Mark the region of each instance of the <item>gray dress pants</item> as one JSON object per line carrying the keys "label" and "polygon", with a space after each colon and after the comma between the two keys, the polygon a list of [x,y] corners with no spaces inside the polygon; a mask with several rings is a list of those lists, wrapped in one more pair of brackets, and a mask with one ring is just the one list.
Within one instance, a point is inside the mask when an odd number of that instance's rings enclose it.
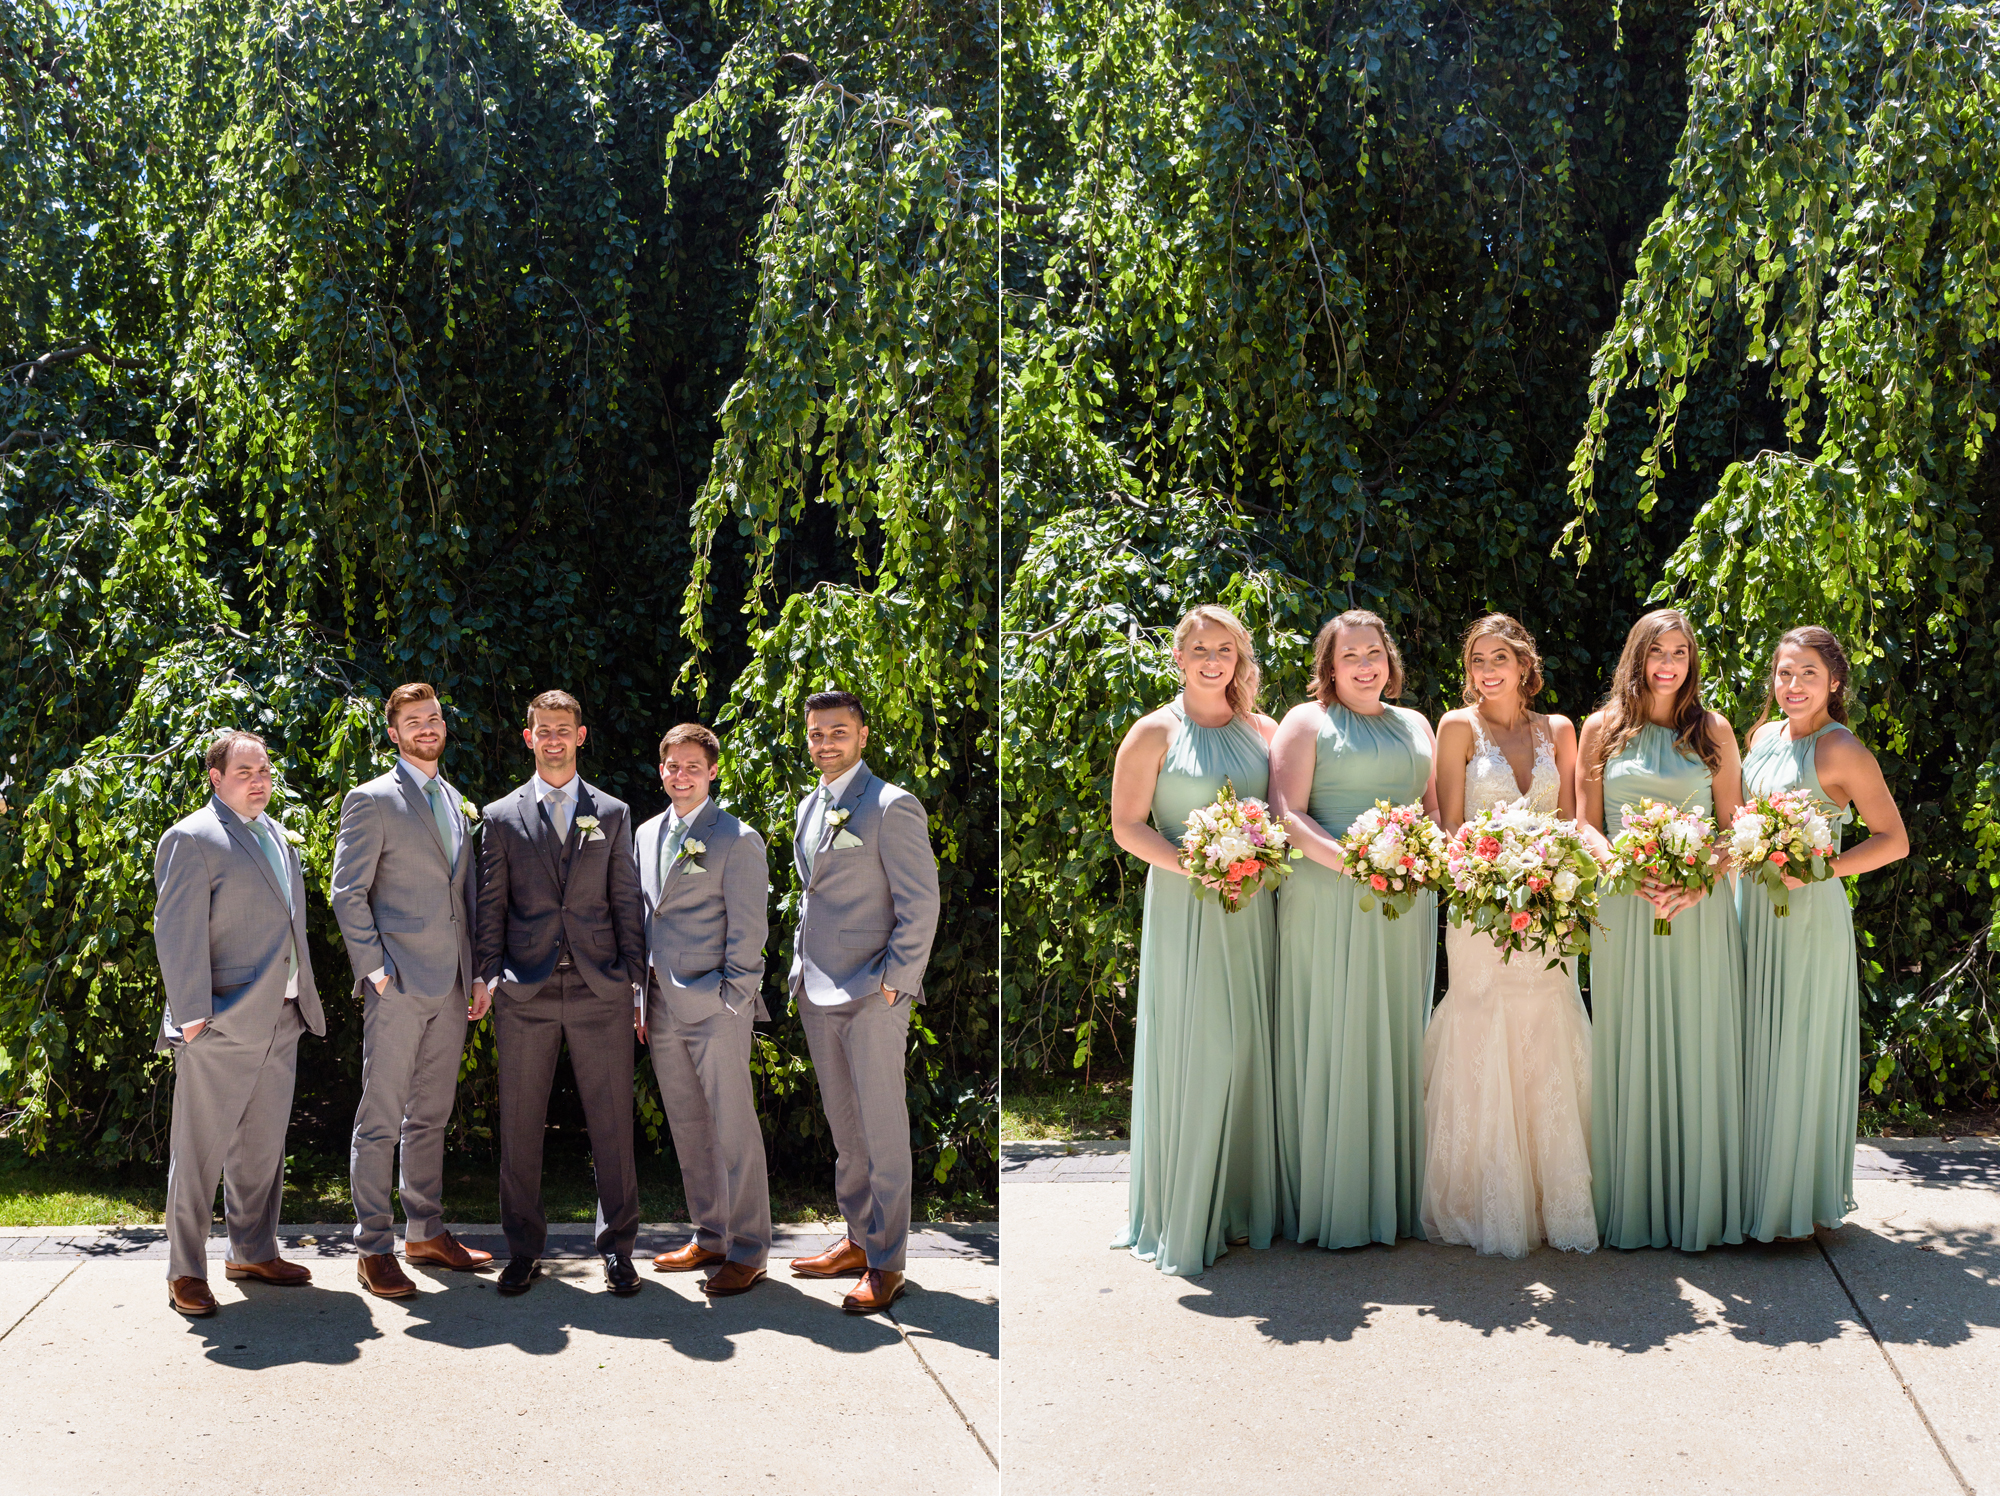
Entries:
{"label": "gray dress pants", "polygon": [[801,993],[796,999],[836,1151],[835,1191],[851,1239],[864,1248],[870,1268],[903,1271],[911,1209],[913,1169],[907,1110],[905,1067],[911,1004],[904,998],[892,1006],[878,993],[853,1004],[822,1008]]}
{"label": "gray dress pants", "polygon": [[357,1222],[354,1235],[360,1253],[391,1254],[395,1245],[391,1191],[400,1143],[400,1192],[408,1242],[428,1241],[443,1232],[442,1196],[445,1142],[468,1025],[465,995],[456,982],[445,999],[427,998],[398,991],[393,982],[380,994],[365,979],[360,985],[364,1001],[362,1092],[351,1140],[350,1181]]}
{"label": "gray dress pants", "polygon": [[721,1013],[687,1024],[670,1016],[665,1002],[654,995],[650,1006],[649,1048],[699,1245],[755,1269],[766,1267],[772,1238],[766,1158],[749,1072],[754,1036],[752,1012]]}
{"label": "gray dress pants", "polygon": [[566,1039],[589,1133],[600,1211],[596,1250],[629,1253],[638,1233],[639,1201],[633,1138],[633,1077],[636,1041],[632,1002],[601,996],[572,971],[555,973],[532,997],[501,991],[494,1003],[501,1143],[500,1196],[502,1224],[511,1257],[539,1258],[546,1248],[547,1228],[541,1193],[542,1162],[548,1101],[562,1045]]}
{"label": "gray dress pants", "polygon": [[273,1015],[231,1010],[173,1050],[175,1079],[165,1220],[170,1239],[168,1278],[207,1277],[207,1249],[218,1180],[222,1181],[231,1262],[263,1262],[279,1256],[275,1229],[281,1218],[286,1133],[293,1098],[298,1043],[304,1028],[296,1002],[281,1002]]}

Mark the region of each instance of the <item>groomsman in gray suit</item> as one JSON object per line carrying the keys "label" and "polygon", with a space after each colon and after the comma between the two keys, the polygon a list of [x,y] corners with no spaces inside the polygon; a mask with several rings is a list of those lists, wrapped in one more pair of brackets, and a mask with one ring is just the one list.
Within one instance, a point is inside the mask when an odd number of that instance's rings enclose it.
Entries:
{"label": "groomsman in gray suit", "polygon": [[491,998],[472,998],[476,858],[461,798],[438,772],[447,732],[441,706],[430,684],[410,682],[389,693],[386,733],[400,756],[391,771],[351,791],[343,802],[329,897],[356,974],[355,996],[363,1003],[362,1092],[351,1140],[351,1179],[360,1282],[378,1297],[405,1297],[418,1291],[396,1260],[391,1193],[400,1139],[406,1260],[462,1270],[487,1266],[492,1254],[460,1244],[443,1226],[442,1197],[445,1137],[469,1021],[483,1017]]}
{"label": "groomsman in gray suit", "polygon": [[285,828],[264,813],[272,791],[272,769],[261,737],[232,729],[216,737],[205,757],[212,796],[205,806],[168,828],[157,848],[154,935],[167,1004],[156,1050],[172,1053],[175,1074],[166,1211],[170,1242],[169,1303],[185,1315],[206,1316],[217,1308],[207,1282],[207,1245],[218,1178],[223,1184],[229,1239],[226,1274],[290,1286],[309,1281],[309,1269],[280,1259],[275,1232],[282,1204],[285,1147],[300,1034],[323,1035],[325,1025],[309,959],[301,862]]}
{"label": "groomsman in gray suit", "polygon": [[659,1271],[690,1271],[721,1264],[701,1286],[710,1297],[742,1294],[765,1276],[772,1235],[765,1154],[749,1071],[755,1021],[769,1019],[761,994],[769,882],[765,844],[759,835],[716,804],[712,794],[721,747],[713,731],[696,723],[672,727],[660,744],[660,775],[672,808],[641,826],[635,838],[646,917],[647,995],[636,1016],[639,1039],[648,1045],[682,1173],[695,1235],[686,1245],[653,1258]]}
{"label": "groomsman in gray suit", "polygon": [[902,1294],[913,1177],[904,1074],[911,1006],[918,1001],[939,915],[939,884],[924,807],[913,795],[876,777],[861,757],[869,736],[861,700],[844,691],[814,693],[805,701],[808,748],[822,781],[798,806],[793,854],[803,890],[789,983],[807,1038],[837,1154],[835,1190],[848,1229],[844,1241],[822,1253],[792,1262],[793,1272],[808,1277],[862,1276],[842,1307],[853,1314],[884,1311]]}
{"label": "groomsman in gray suit", "polygon": [[530,702],[524,737],[538,770],[520,789],[485,807],[481,834],[474,1001],[492,997],[497,1052],[501,1151],[500,1205],[510,1258],[496,1285],[504,1295],[530,1289],[547,1240],[540,1179],[548,1099],[562,1045],[566,1039],[591,1141],[600,1213],[596,1241],[613,1294],[637,1293],[641,1283],[629,1257],[638,1230],[639,1202],[633,1139],[634,1012],[645,967],[644,918],[628,806],[578,777],[575,756],[587,737],[578,700],[563,691],[547,691]]}

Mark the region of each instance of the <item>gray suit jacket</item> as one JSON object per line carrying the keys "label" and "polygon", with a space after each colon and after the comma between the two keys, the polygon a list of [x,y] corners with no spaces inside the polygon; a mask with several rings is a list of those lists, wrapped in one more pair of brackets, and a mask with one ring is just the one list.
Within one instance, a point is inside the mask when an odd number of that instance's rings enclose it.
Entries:
{"label": "gray suit jacket", "polygon": [[[644,918],[631,842],[629,807],[578,778],[578,802],[566,840],[559,845],[536,800],[532,780],[485,808],[479,842],[480,880],[475,946],[477,970],[483,978],[516,995],[533,996],[553,974],[564,943],[572,951],[578,975],[597,993],[630,1003],[644,973]],[[598,835],[586,840],[578,823],[590,815],[600,819]]]}
{"label": "gray suit jacket", "polygon": [[670,817],[664,812],[641,826],[635,838],[644,910],[650,993],[662,994],[674,1019],[695,1023],[725,1010],[740,1014],[750,1004],[757,1022],[770,1019],[761,994],[769,883],[766,847],[761,837],[710,798],[698,813],[688,836],[707,848],[700,857],[681,856],[662,874],[658,865]]}
{"label": "gray suit jacket", "polygon": [[[849,1004],[876,994],[886,985],[911,1001],[922,1001],[922,980],[939,918],[940,896],[935,857],[929,842],[925,809],[913,795],[877,777],[864,761],[833,812],[849,812],[843,826],[826,825],[809,875],[801,842],[813,796],[803,798],[795,815],[794,855],[803,893],[789,981],[796,1003],[811,994]],[[852,837],[859,846],[833,845]]]}
{"label": "gray suit jacket", "polygon": [[236,1014],[256,1015],[255,1022],[274,1018],[285,997],[288,948],[297,948],[299,1014],[313,1034],[323,1035],[325,1023],[311,968],[306,929],[306,895],[301,860],[287,838],[280,836],[279,846],[293,898],[288,913],[284,892],[254,833],[219,798],[212,796],[206,805],[167,829],[156,850],[154,939],[167,1000],[156,1051],[165,1052],[180,1041],[183,1027],[199,1019],[226,1028]]}
{"label": "gray suit jacket", "polygon": [[344,799],[330,885],[330,903],[341,928],[358,985],[374,970],[386,967],[389,988],[415,997],[442,1000],[457,982],[469,1000],[475,975],[472,935],[476,908],[476,851],[455,790],[444,784],[450,814],[458,828],[459,854],[454,867],[425,798],[400,766],[350,791]]}

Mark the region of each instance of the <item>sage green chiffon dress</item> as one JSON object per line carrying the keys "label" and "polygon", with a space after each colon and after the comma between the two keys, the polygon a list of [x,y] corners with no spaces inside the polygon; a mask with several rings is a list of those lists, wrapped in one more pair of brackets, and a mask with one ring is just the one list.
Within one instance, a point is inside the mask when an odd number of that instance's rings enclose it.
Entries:
{"label": "sage green chiffon dress", "polygon": [[[1843,881],[1833,878],[1790,892],[1788,917],[1779,918],[1764,887],[1742,878],[1737,895],[1745,953],[1745,1235],[1759,1241],[1811,1235],[1816,1223],[1836,1227],[1855,1206],[1852,1189],[1860,1076],[1858,967],[1850,904]],[[1834,805],[1819,782],[1814,761],[1818,741],[1835,723],[1795,742],[1783,721],[1757,738],[1744,763],[1746,795],[1803,789],[1815,797],[1833,825],[1836,848],[1850,814]]]}
{"label": "sage green chiffon dress", "polygon": [[[1268,1248],[1277,1224],[1276,1154],[1272,1120],[1271,1013],[1276,911],[1269,891],[1257,894],[1233,914],[1214,901],[1196,902],[1186,877],[1155,867],[1148,872],[1138,980],[1127,1226],[1112,1243],[1175,1277],[1197,1275],[1237,1240]],[[1269,749],[1256,728],[1241,718],[1216,729],[1193,723],[1175,701],[1177,724],[1157,781],[1151,816],[1161,834],[1177,845],[1189,814],[1216,801],[1227,779],[1240,799],[1268,795]]]}
{"label": "sage green chiffon dress", "polygon": [[[1608,896],[1599,903],[1602,923],[1590,956],[1593,1033],[1592,1193],[1602,1242],[1620,1248],[1675,1246],[1689,1252],[1743,1240],[1742,1085],[1743,949],[1735,900],[1725,882],[1699,903],[1674,917],[1671,935],[1653,934],[1654,907],[1639,895]],[[1622,808],[1647,797],[1714,813],[1712,775],[1702,760],[1681,754],[1671,729],[1648,723],[1604,768],[1605,833],[1614,839],[1622,827]]]}
{"label": "sage green chiffon dress", "polygon": [[[1397,921],[1360,908],[1361,885],[1311,860],[1300,860],[1279,892],[1276,1057],[1277,1131],[1284,1233],[1295,1240],[1335,1249],[1422,1235],[1423,1041],[1432,998],[1438,929],[1436,895],[1427,892]],[[1379,799],[1402,805],[1420,799],[1431,776],[1433,751],[1424,717],[1393,705],[1370,717],[1335,704],[1325,710],[1318,736],[1308,813],[1330,836],[1339,836]]]}

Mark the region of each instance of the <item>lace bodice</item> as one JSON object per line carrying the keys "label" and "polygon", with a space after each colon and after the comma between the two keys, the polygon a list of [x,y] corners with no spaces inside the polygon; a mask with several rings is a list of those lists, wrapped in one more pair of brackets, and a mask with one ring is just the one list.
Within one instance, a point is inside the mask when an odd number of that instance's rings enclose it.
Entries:
{"label": "lace bodice", "polygon": [[[1475,739],[1474,751],[1467,763],[1464,814],[1467,821],[1504,803],[1524,798],[1505,755],[1489,737],[1476,707],[1469,715]],[[1559,808],[1559,778],[1552,741],[1545,717],[1531,717],[1535,754],[1527,800],[1532,811],[1554,814]]]}

